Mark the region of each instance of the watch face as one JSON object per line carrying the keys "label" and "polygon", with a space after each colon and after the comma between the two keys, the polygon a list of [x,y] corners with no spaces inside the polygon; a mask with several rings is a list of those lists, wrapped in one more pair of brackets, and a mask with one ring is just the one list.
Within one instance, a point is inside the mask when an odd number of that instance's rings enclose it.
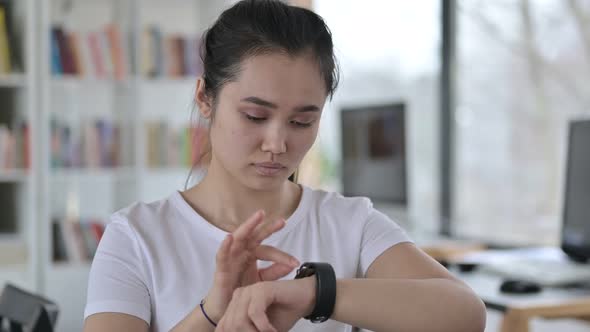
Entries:
{"label": "watch face", "polygon": [[329,317],[322,316],[318,317],[315,317],[309,320],[313,323],[321,323],[325,322],[328,318]]}
{"label": "watch face", "polygon": [[315,269],[312,267],[308,267],[310,266],[302,265],[297,272],[296,277],[297,278],[302,278],[311,276],[315,274]]}

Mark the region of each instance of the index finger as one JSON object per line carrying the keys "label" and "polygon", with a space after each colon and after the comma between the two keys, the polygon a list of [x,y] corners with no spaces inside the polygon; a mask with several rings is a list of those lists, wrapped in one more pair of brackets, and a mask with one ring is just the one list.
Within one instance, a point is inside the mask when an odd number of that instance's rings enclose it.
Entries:
{"label": "index finger", "polygon": [[253,214],[245,223],[239,226],[237,230],[233,232],[234,239],[238,240],[242,240],[248,238],[257,225],[261,223],[264,219],[265,214],[263,210],[259,210]]}
{"label": "index finger", "polygon": [[268,237],[282,229],[286,224],[285,220],[281,218],[275,221],[269,225],[262,225],[262,224],[257,227],[255,231],[255,242],[258,244],[262,243],[262,241],[268,238]]}

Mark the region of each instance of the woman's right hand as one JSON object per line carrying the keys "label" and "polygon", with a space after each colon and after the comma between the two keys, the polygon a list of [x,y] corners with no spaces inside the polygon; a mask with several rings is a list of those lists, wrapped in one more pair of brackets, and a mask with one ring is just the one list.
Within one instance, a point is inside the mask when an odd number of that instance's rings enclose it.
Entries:
{"label": "woman's right hand", "polygon": [[[259,210],[233,232],[224,239],[216,255],[216,270],[214,275],[213,284],[205,300],[205,308],[207,313],[214,321],[219,322],[230,302],[235,289],[262,281],[270,281],[277,280],[285,276],[300,265],[299,261],[290,255],[273,247],[262,245],[262,241],[285,226],[285,219],[279,219],[267,225],[262,225],[265,216],[264,211]],[[272,265],[263,269],[258,269],[257,260],[273,261]]]}

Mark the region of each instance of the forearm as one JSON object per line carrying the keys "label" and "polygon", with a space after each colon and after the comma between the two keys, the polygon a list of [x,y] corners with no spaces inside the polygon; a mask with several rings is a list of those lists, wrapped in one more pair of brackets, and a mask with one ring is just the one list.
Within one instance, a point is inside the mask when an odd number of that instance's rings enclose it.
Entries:
{"label": "forearm", "polygon": [[214,332],[215,328],[203,315],[199,306],[192,311],[180,322],[170,331],[172,332]]}
{"label": "forearm", "polygon": [[339,279],[337,283],[337,294],[336,303],[332,319],[362,328],[378,331],[463,331],[467,332],[483,331],[485,327],[485,307],[481,300],[468,288],[456,281],[445,279]]}

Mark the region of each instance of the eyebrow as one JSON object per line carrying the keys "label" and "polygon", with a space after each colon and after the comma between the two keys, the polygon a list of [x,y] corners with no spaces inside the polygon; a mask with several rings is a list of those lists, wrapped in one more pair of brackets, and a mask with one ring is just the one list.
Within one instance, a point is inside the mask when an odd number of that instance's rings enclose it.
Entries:
{"label": "eyebrow", "polygon": [[[264,100],[258,97],[253,96],[241,99],[241,101],[246,102],[273,109],[278,109],[278,105],[275,104],[269,101]],[[317,112],[321,109],[315,105],[307,105],[305,106],[298,107],[297,106],[296,111],[301,112]]]}

